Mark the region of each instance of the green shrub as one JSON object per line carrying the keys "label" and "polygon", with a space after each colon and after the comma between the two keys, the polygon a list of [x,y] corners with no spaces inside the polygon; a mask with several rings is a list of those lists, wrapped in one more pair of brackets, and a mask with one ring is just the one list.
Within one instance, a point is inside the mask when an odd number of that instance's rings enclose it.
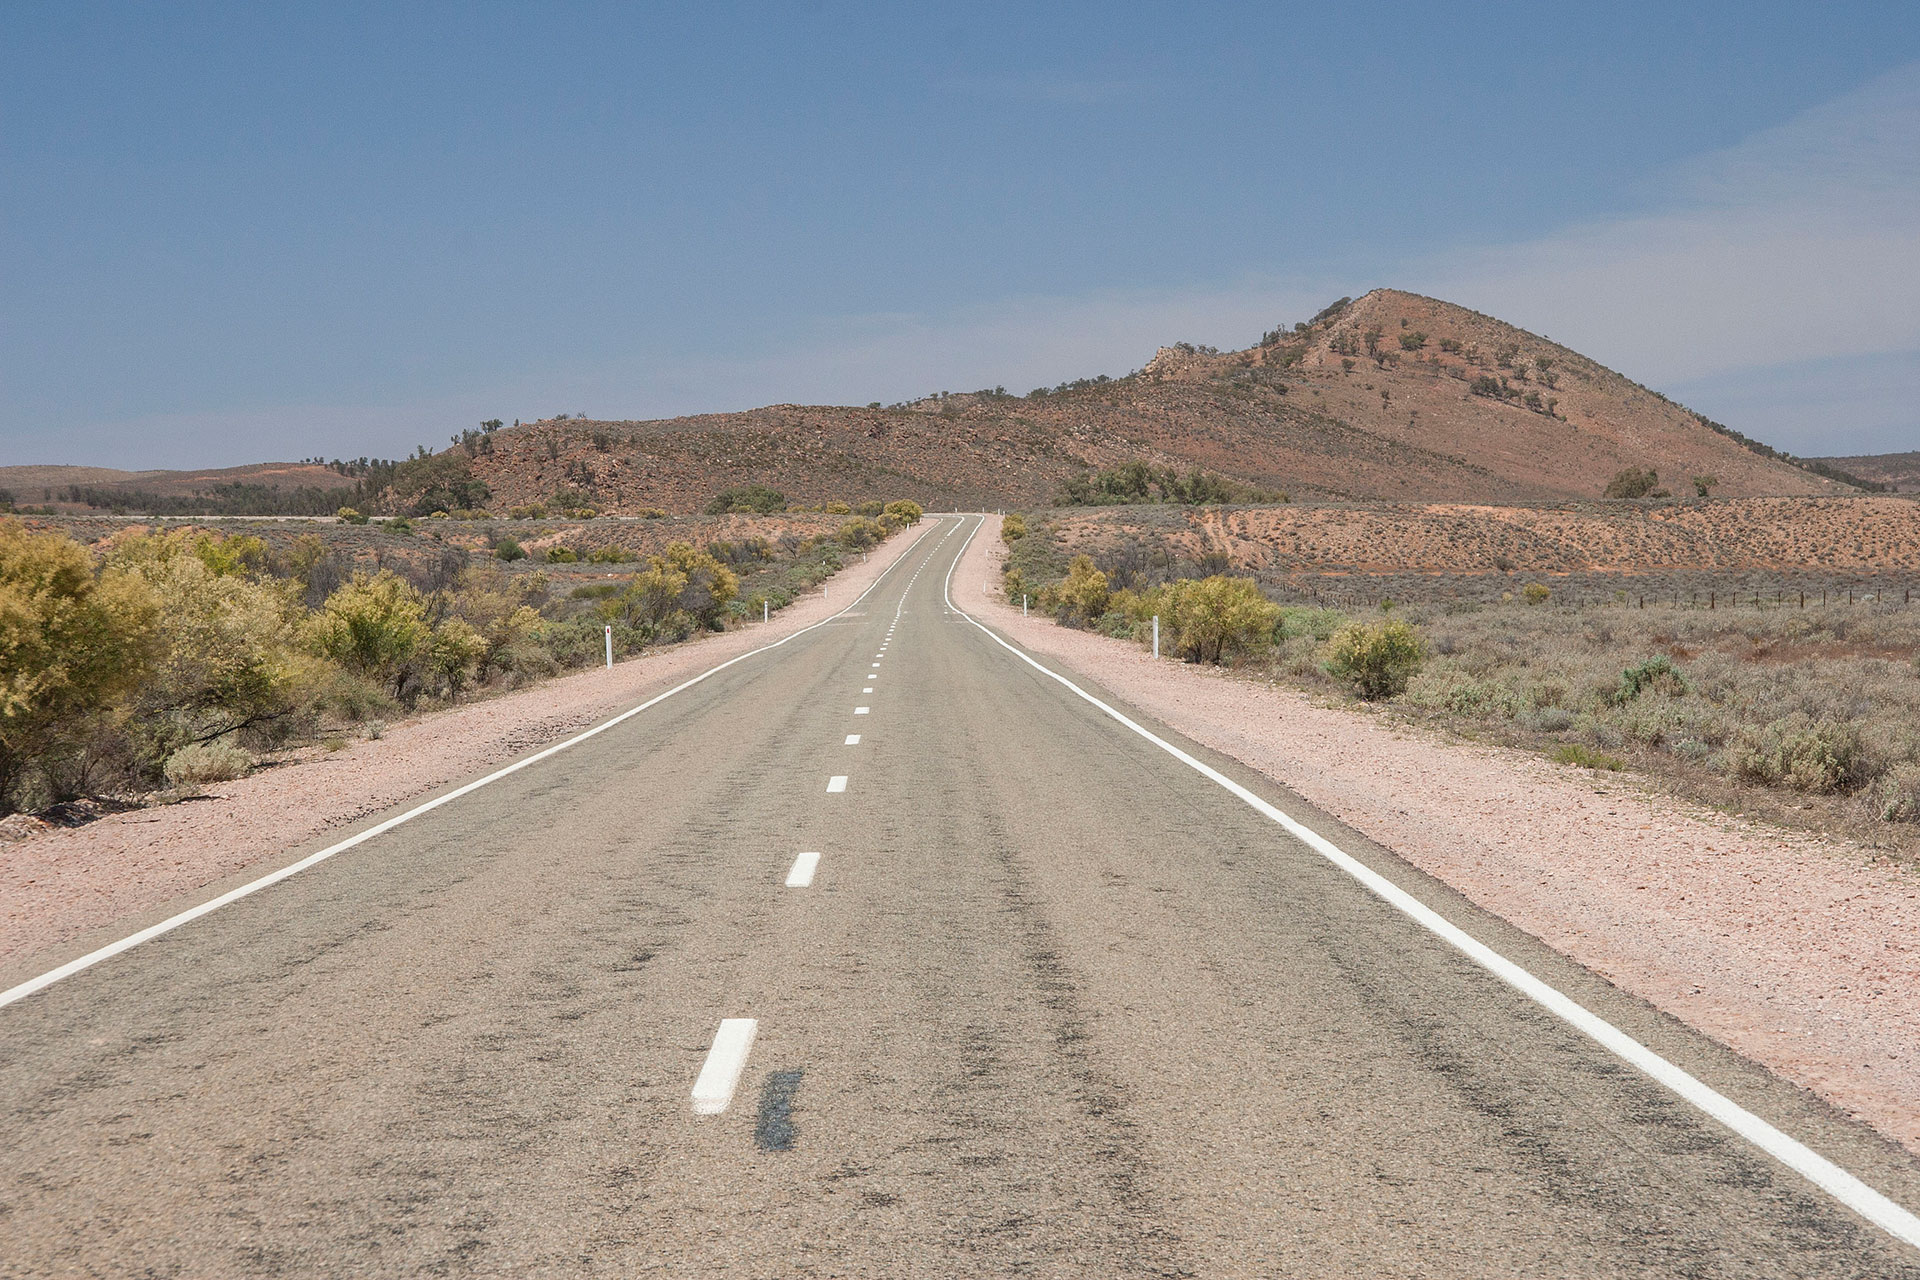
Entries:
{"label": "green shrub", "polygon": [[879,519],[885,513],[885,504],[878,500],[868,500],[860,503],[853,508],[854,513],[871,519]]}
{"label": "green shrub", "polygon": [[1090,557],[1082,555],[1074,558],[1063,581],[1049,590],[1046,607],[1059,611],[1062,620],[1084,626],[1096,621],[1106,612],[1111,595],[1107,576],[1096,568]]}
{"label": "green shrub", "polygon": [[366,525],[369,521],[369,517],[351,506],[341,506],[336,513],[336,517],[342,522],[355,525]]}
{"label": "green shrub", "polygon": [[549,548],[545,554],[545,560],[549,563],[559,564],[570,563],[576,563],[579,559],[578,554],[570,548],[557,545]]}
{"label": "green shrub", "polygon": [[1017,541],[1026,536],[1028,531],[1024,517],[1018,513],[1012,513],[1005,516],[1002,521],[1000,535],[1002,540],[1010,544]]}
{"label": "green shrub", "polygon": [[918,504],[910,500],[901,499],[886,503],[883,513],[896,519],[905,527],[918,523],[924,514],[923,508]]}
{"label": "green shrub", "polygon": [[1425,661],[1427,647],[1413,628],[1406,623],[1396,620],[1377,623],[1354,623],[1342,628],[1329,640],[1323,666],[1331,677],[1351,686],[1361,699],[1374,700],[1402,694]]}
{"label": "green shrub", "polygon": [[1224,575],[1215,575],[1201,580],[1181,579],[1163,588],[1158,601],[1164,629],[1170,630],[1173,653],[1187,661],[1214,663],[1263,654],[1270,648],[1280,609],[1265,597],[1252,580]]}
{"label": "green shrub", "polygon": [[387,569],[371,577],[359,573],[328,597],[322,608],[308,621],[309,640],[319,652],[362,674],[393,680],[398,693],[405,680],[406,665],[429,637],[425,600],[418,591]]}
{"label": "green shrub", "polygon": [[1551,590],[1543,584],[1536,582],[1525,585],[1521,592],[1521,597],[1525,603],[1531,606],[1536,606],[1547,602],[1551,596]]}
{"label": "green shrub", "polygon": [[1667,656],[1661,655],[1624,670],[1619,688],[1612,697],[1614,704],[1623,705],[1632,701],[1644,691],[1650,690],[1676,697],[1692,692],[1692,685]]}
{"label": "green shrub", "polygon": [[493,554],[497,559],[507,562],[517,561],[526,558],[526,552],[518,541],[510,536],[502,536],[495,545]]}
{"label": "green shrub", "polygon": [[1625,767],[1624,762],[1618,758],[1577,743],[1560,745],[1549,753],[1549,758],[1556,762],[1596,770],[1617,772]]}
{"label": "green shrub", "polygon": [[638,559],[637,553],[617,544],[592,550],[585,559],[590,563],[624,563]]}
{"label": "green shrub", "polygon": [[705,510],[707,515],[720,515],[738,512],[745,513],[772,514],[784,510],[787,505],[786,495],[763,484],[755,483],[724,490],[709,502]]}
{"label": "green shrub", "polygon": [[1801,713],[1775,720],[1757,731],[1748,729],[1733,747],[1730,755],[1736,774],[1747,779],[1803,792],[1826,794],[1855,791],[1870,781],[1867,760],[1858,732],[1851,724],[1831,719],[1815,720]]}
{"label": "green shrub", "polygon": [[853,514],[853,509],[850,504],[840,501],[832,501],[824,504],[823,510],[825,514],[848,515]]}
{"label": "green shrub", "polygon": [[868,548],[884,540],[887,532],[877,521],[862,516],[857,516],[841,524],[833,536],[843,546],[857,550]]}
{"label": "green shrub", "polygon": [[167,781],[176,786],[184,786],[229,781],[245,776],[252,768],[253,761],[247,752],[230,742],[218,741],[203,743],[191,743],[176,750],[166,759],[163,772]]}
{"label": "green shrub", "polygon": [[1651,496],[1658,483],[1657,471],[1651,468],[1628,467],[1615,474],[1603,490],[1603,497],[1611,499],[1636,499]]}

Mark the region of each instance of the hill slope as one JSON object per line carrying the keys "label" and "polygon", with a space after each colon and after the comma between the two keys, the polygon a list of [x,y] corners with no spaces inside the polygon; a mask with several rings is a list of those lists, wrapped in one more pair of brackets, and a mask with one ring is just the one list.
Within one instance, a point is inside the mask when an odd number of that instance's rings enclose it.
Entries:
{"label": "hill slope", "polygon": [[779,487],[794,502],[908,496],[935,507],[1014,505],[1047,502],[1066,478],[1138,457],[1183,470],[1198,466],[1248,484],[1305,497],[1511,503],[1598,497],[1611,477],[1626,467],[1652,467],[1679,492],[1691,492],[1690,476],[1712,475],[1721,496],[1849,492],[1844,485],[1751,450],[1684,409],[1565,347],[1466,309],[1404,292],[1378,290],[1249,350],[1229,353],[1165,347],[1137,374],[1024,397],[987,392],[937,396],[888,408],[778,405],[748,411],[645,422],[545,421],[502,431],[469,446],[474,473],[491,488],[493,508],[546,501],[557,491],[570,491],[604,510],[695,509],[724,487],[752,480]]}

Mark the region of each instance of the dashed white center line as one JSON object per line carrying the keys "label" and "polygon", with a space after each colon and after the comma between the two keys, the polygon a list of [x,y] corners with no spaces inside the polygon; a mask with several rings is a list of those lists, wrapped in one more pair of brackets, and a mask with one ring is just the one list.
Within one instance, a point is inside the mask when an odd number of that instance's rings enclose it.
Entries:
{"label": "dashed white center line", "polygon": [[694,1113],[701,1115],[717,1115],[725,1111],[732,1099],[757,1032],[757,1020],[749,1018],[729,1018],[721,1021],[709,1053],[693,1087],[692,1102]]}
{"label": "dashed white center line", "polygon": [[835,775],[830,777],[826,789],[828,793],[837,793],[846,791],[848,779],[847,775]]}
{"label": "dashed white center line", "polygon": [[857,734],[847,735],[844,745],[858,745],[861,739],[861,735]]}
{"label": "dashed white center line", "polygon": [[870,694],[874,691],[873,686],[868,686],[863,688],[861,692]]}
{"label": "dashed white center line", "polygon": [[859,706],[854,709],[854,714],[859,715],[864,715],[869,714],[871,708],[864,706]]}
{"label": "dashed white center line", "polygon": [[796,888],[803,888],[811,886],[821,855],[817,852],[800,852],[797,857],[785,881],[785,887]]}

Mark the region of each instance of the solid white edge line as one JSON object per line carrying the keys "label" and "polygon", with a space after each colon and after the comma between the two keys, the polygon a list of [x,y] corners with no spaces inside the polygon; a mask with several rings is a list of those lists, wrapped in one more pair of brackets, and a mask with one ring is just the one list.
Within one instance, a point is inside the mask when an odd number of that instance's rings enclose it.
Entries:
{"label": "solid white edge line", "polygon": [[731,1101],[757,1033],[757,1020],[749,1018],[730,1018],[722,1020],[692,1090],[692,1110],[699,1115],[718,1115],[726,1110]]}
{"label": "solid white edge line", "polygon": [[923,529],[860,595],[834,614],[767,645],[745,652],[566,740],[532,754],[257,879],[0,992],[0,1009],[241,899],[280,882],[424,814],[589,739],[744,660],[772,650],[832,622],[856,608],[906,558],[927,530]]}
{"label": "solid white edge line", "polygon": [[820,852],[801,852],[797,856],[784,883],[789,888],[810,888],[821,857]]}
{"label": "solid white edge line", "polygon": [[847,789],[848,775],[834,775],[829,778],[826,789],[828,793],[840,793]]}
{"label": "solid white edge line", "polygon": [[1920,1248],[1920,1217],[1652,1050],[1513,961],[1475,939],[1409,893],[1240,784],[1147,729],[1065,677],[1048,668],[952,603],[950,581],[960,559],[985,521],[981,516],[949,567],[943,591],[947,604],[994,642],[1130,730],[1208,778],[1268,818],[1380,898],[1505,983],[1832,1196],[1843,1205],[1910,1246]]}

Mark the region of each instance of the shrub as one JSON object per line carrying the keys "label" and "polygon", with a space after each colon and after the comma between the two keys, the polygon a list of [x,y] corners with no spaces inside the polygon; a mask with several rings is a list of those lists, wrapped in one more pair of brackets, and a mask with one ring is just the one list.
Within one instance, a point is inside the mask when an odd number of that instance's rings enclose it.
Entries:
{"label": "shrub", "polygon": [[1067,577],[1053,589],[1051,597],[1064,620],[1085,625],[1096,621],[1106,612],[1111,595],[1107,576],[1096,568],[1090,557],[1081,554],[1070,563]]}
{"label": "shrub", "polygon": [[632,561],[638,558],[636,553],[619,545],[610,546],[596,549],[590,552],[586,558],[589,563],[623,563]]}
{"label": "shrub", "polygon": [[341,506],[336,513],[336,517],[342,522],[355,525],[366,525],[369,521],[369,517],[351,506]]}
{"label": "shrub", "polygon": [[707,515],[722,515],[736,512],[770,514],[783,510],[787,504],[786,495],[763,484],[753,483],[724,490],[709,502],[705,510]]}
{"label": "shrub", "polygon": [[[1183,579],[1166,586],[1158,601],[1165,627],[1170,628],[1173,651],[1185,660],[1214,663],[1261,654],[1270,647],[1280,608],[1267,599],[1252,580],[1216,574],[1201,580]],[[1152,597],[1142,597],[1142,603],[1151,605]]]}
{"label": "shrub", "polygon": [[918,523],[924,514],[923,508],[913,501],[903,499],[885,503],[884,513],[899,521],[902,526],[908,526]]}
{"label": "shrub", "polygon": [[853,508],[854,513],[873,519],[877,519],[883,515],[885,510],[885,504],[878,500],[868,500],[860,503]]}
{"label": "shrub", "polygon": [[1620,686],[1611,699],[1615,704],[1623,705],[1635,699],[1640,693],[1649,689],[1677,697],[1692,691],[1691,684],[1667,656],[1662,655],[1623,670]]}
{"label": "shrub", "polygon": [[319,652],[360,673],[393,681],[396,694],[405,692],[406,666],[429,637],[424,599],[418,591],[387,569],[371,577],[357,573],[351,581],[333,593],[308,623],[309,640]]}
{"label": "shrub", "polygon": [[1636,499],[1650,496],[1658,483],[1658,473],[1650,468],[1629,467],[1618,472],[1608,483],[1603,491],[1603,497],[1611,499]]}
{"label": "shrub", "polygon": [[1690,479],[1696,491],[1696,496],[1703,498],[1709,497],[1711,489],[1721,483],[1716,475],[1709,474],[1693,475]]}
{"label": "shrub", "polygon": [[1568,764],[1595,770],[1620,771],[1625,767],[1623,761],[1611,755],[1597,751],[1577,743],[1571,743],[1556,747],[1548,757],[1558,763]]}
{"label": "shrub", "polygon": [[1427,341],[1427,334],[1421,331],[1407,331],[1398,335],[1399,346],[1406,351],[1416,351],[1424,348]]}
{"label": "shrub", "polygon": [[245,776],[254,764],[248,753],[231,742],[217,740],[204,743],[191,743],[176,750],[166,759],[163,769],[165,779],[175,787],[229,781]]}
{"label": "shrub", "polygon": [[856,550],[868,548],[884,540],[887,532],[875,521],[861,515],[842,523],[835,533],[835,540],[843,546]]}
{"label": "shrub", "polygon": [[825,514],[848,515],[853,514],[853,509],[847,502],[833,501],[824,504],[823,509]]}
{"label": "shrub", "polygon": [[1827,718],[1812,720],[1802,712],[1773,721],[1758,731],[1746,730],[1732,750],[1732,763],[1737,774],[1746,779],[1805,792],[1827,794],[1857,790],[1868,781],[1866,759],[1857,730],[1851,724]]}
{"label": "shrub", "polygon": [[1525,603],[1531,606],[1536,606],[1544,603],[1551,598],[1551,590],[1543,584],[1535,582],[1527,584],[1521,591],[1521,597]]}
{"label": "shrub", "polygon": [[1026,536],[1028,531],[1024,517],[1018,513],[1012,513],[1005,516],[1002,521],[1000,536],[1002,540],[1010,544],[1017,541]]}
{"label": "shrub", "polygon": [[18,784],[29,769],[45,769],[58,754],[76,749],[94,718],[144,679],[154,655],[157,602],[145,582],[117,570],[96,574],[84,547],[60,534],[30,534],[17,521],[0,521],[0,811],[12,810]]}
{"label": "shrub", "polygon": [[576,563],[579,559],[578,554],[570,548],[557,545],[548,549],[545,555],[545,560],[549,563],[561,564],[566,563]]}
{"label": "shrub", "polygon": [[656,507],[644,507],[639,509],[634,513],[642,519],[665,519],[668,513],[664,510]]}
{"label": "shrub", "polygon": [[1329,640],[1323,667],[1332,678],[1351,685],[1360,698],[1373,701],[1402,693],[1425,661],[1426,647],[1411,625],[1397,620],[1377,623],[1354,623],[1342,628]]}
{"label": "shrub", "polygon": [[547,508],[540,504],[529,504],[512,507],[509,511],[509,517],[518,520],[543,519],[547,516]]}

